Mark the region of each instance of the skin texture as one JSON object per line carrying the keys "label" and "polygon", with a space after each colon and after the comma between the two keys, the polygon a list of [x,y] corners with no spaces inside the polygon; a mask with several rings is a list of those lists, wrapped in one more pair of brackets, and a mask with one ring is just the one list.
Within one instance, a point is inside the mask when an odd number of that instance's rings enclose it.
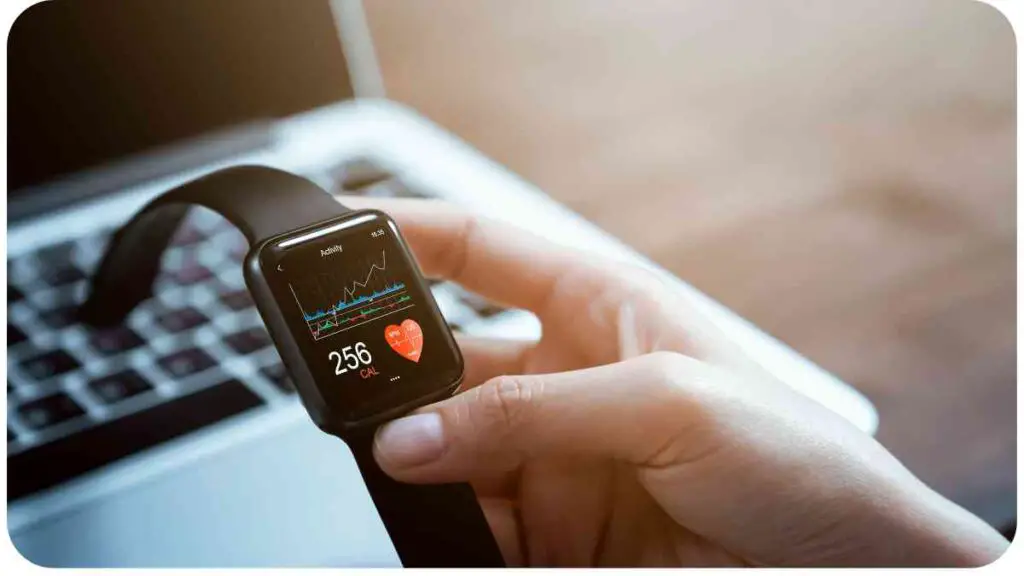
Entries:
{"label": "skin texture", "polygon": [[1008,545],[992,528],[922,484],[877,442],[829,410],[799,394],[757,366],[682,295],[652,273],[624,263],[599,259],[551,243],[519,230],[434,201],[345,198],[347,206],[384,209],[398,221],[426,275],[451,280],[496,302],[533,311],[543,323],[543,337],[537,342],[459,338],[468,370],[461,394],[386,425],[378,433],[375,450],[379,464],[397,480],[420,483],[466,481],[472,482],[509,565],[545,566],[976,566],[996,560]]}

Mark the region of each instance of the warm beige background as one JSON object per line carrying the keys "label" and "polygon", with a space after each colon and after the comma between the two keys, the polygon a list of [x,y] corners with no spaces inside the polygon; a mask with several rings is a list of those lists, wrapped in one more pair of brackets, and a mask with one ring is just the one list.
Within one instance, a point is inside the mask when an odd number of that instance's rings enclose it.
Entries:
{"label": "warm beige background", "polygon": [[931,485],[999,525],[1015,510],[1015,299],[1014,40],[1008,24],[992,9],[969,0],[754,1],[442,0],[368,1],[367,5],[389,96],[412,105],[643,252],[868,393],[881,410],[880,439]]}

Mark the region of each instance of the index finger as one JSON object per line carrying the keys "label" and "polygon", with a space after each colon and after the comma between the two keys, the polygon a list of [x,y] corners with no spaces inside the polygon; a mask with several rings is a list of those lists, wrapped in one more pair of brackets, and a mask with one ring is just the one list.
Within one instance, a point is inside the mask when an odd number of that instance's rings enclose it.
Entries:
{"label": "index finger", "polygon": [[344,197],[338,199],[352,208],[377,208],[391,215],[400,226],[422,269],[427,276],[451,280],[487,298],[509,306],[527,309],[541,316],[561,281],[585,270],[578,253],[544,240],[510,224],[440,201],[416,199]]}

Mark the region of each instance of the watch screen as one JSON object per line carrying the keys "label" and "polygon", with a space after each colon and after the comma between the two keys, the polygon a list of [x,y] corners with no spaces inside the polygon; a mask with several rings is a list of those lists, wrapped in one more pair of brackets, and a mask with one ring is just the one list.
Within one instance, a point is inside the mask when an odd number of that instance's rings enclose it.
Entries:
{"label": "watch screen", "polygon": [[271,259],[261,257],[264,273],[316,385],[331,411],[350,422],[362,420],[416,401],[450,386],[462,376],[462,360],[452,337],[393,222],[381,212],[366,212],[328,223],[317,229],[279,238],[263,249],[272,251]]}

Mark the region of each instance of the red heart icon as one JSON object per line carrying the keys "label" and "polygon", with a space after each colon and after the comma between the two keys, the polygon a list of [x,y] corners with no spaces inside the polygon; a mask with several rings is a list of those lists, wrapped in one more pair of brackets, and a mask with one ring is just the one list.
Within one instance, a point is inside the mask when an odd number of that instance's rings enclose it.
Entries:
{"label": "red heart icon", "polygon": [[423,345],[423,335],[419,324],[415,321],[411,319],[406,319],[399,325],[390,325],[385,328],[385,338],[392,349],[405,358],[414,362],[419,362]]}

